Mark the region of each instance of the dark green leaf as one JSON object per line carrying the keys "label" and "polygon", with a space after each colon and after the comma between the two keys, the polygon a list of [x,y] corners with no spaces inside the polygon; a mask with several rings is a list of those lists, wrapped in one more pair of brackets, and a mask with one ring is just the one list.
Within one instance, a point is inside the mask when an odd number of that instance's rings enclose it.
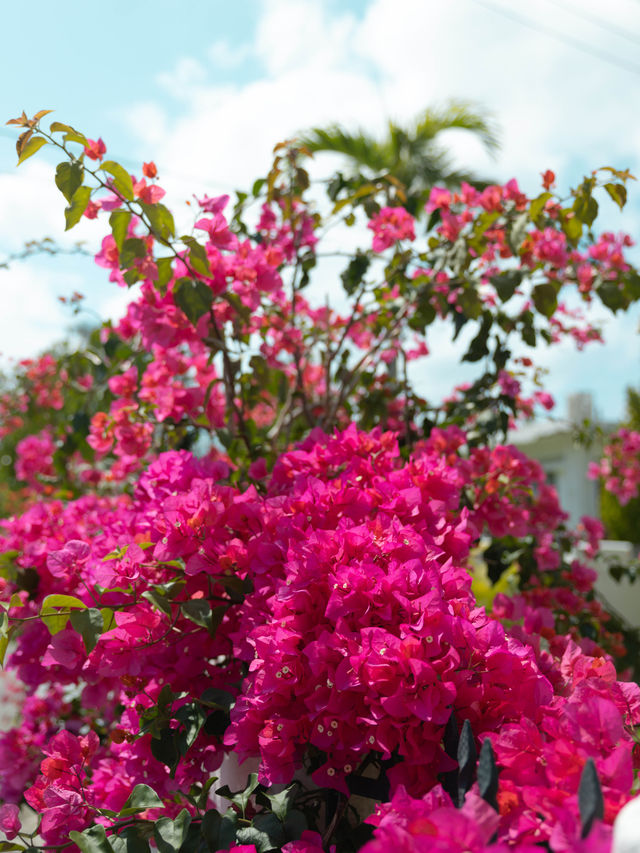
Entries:
{"label": "dark green leaf", "polygon": [[498,295],[502,302],[508,301],[513,295],[522,282],[523,272],[515,269],[506,271],[490,277],[491,282],[495,288]]}
{"label": "dark green leaf", "polygon": [[461,733],[457,751],[458,771],[458,807],[462,807],[464,803],[466,792],[471,788],[476,765],[477,753],[471,727],[469,721],[465,720]]}
{"label": "dark green leaf", "polygon": [[130,211],[122,209],[113,210],[109,218],[109,222],[114,240],[119,251],[122,250],[124,242],[127,236],[129,226],[132,216]]}
{"label": "dark green leaf", "polygon": [[183,809],[173,821],[169,817],[162,818],[155,823],[154,828],[154,836],[159,853],[175,853],[180,850],[182,844],[186,837],[191,821],[191,816],[187,810]]}
{"label": "dark green leaf", "polygon": [[119,814],[120,817],[130,815],[151,808],[157,808],[163,805],[162,800],[152,788],[145,784],[137,784],[128,798]]}
{"label": "dark green leaf", "polygon": [[268,800],[270,808],[273,813],[283,823],[298,789],[298,784],[293,784],[281,792],[276,794],[272,794],[265,792],[263,796]]}
{"label": "dark green leaf", "polygon": [[74,630],[81,634],[87,653],[90,653],[96,647],[98,640],[104,631],[104,623],[102,611],[97,608],[91,608],[84,610],[72,610],[70,614],[70,620]]}
{"label": "dark green leaf", "polygon": [[604,820],[604,800],[594,760],[590,757],[586,761],[580,780],[578,792],[578,800],[582,831],[581,837],[586,838],[590,833],[594,820]]}
{"label": "dark green leaf", "polygon": [[91,195],[91,191],[90,187],[84,186],[80,186],[75,192],[71,201],[70,206],[66,207],[64,212],[66,221],[65,230],[69,230],[78,223],[87,207]]}
{"label": "dark green leaf", "polygon": [[113,835],[109,839],[114,850],[114,853],[149,853],[150,849],[149,843],[145,837],[141,834],[141,826],[127,826],[117,837]]}
{"label": "dark green leaf", "polygon": [[81,163],[77,161],[70,163],[65,161],[59,164],[56,169],[55,181],[56,185],[64,196],[70,204],[76,191],[83,184],[83,168]]}
{"label": "dark green leaf", "polygon": [[106,836],[105,829],[103,825],[95,825],[81,832],[73,831],[69,831],[69,837],[79,848],[84,853],[113,853],[113,849]]}
{"label": "dark green leaf", "polygon": [[235,702],[235,697],[230,693],[219,688],[207,688],[200,697],[200,702],[209,707],[219,708],[226,711],[230,711]]}
{"label": "dark green leaf", "polygon": [[549,282],[536,285],[532,291],[532,300],[536,310],[549,319],[553,315],[557,308],[557,295],[556,288]]}
{"label": "dark green leaf", "polygon": [[627,301],[623,292],[616,282],[604,282],[595,289],[603,304],[614,313],[627,307]]}
{"label": "dark green leaf", "polygon": [[488,344],[488,338],[493,320],[492,316],[489,312],[485,312],[478,332],[471,342],[467,351],[462,358],[463,361],[475,362],[480,360],[489,353]]}
{"label": "dark green leaf", "polygon": [[235,793],[230,790],[228,786],[224,786],[216,790],[216,794],[230,800],[231,802],[240,807],[244,815],[247,805],[251,796],[259,784],[257,773],[251,773],[248,778],[248,783],[244,790]]}
{"label": "dark green leaf", "polygon": [[300,838],[302,834],[308,827],[308,822],[305,815],[301,810],[293,809],[287,813],[284,823],[284,828],[287,840],[296,840]]}
{"label": "dark green leaf", "polygon": [[192,703],[181,706],[175,713],[175,718],[181,722],[185,729],[186,745],[188,749],[195,741],[206,719],[206,713],[202,707],[197,703]]}
{"label": "dark green leaf", "polygon": [[180,608],[183,615],[191,621],[200,626],[208,629],[211,625],[211,606],[210,602],[204,599],[193,599],[180,604]]}
{"label": "dark green leaf", "polygon": [[191,322],[196,325],[199,319],[209,311],[213,302],[213,291],[202,281],[185,278],[181,278],[174,287],[173,294],[175,303],[184,313]]}
{"label": "dark green leaf", "polygon": [[221,816],[216,810],[212,809],[205,813],[202,823],[202,835],[208,846],[209,850],[224,850],[230,848],[236,839],[236,832],[238,817],[237,812],[230,807],[225,814]]}
{"label": "dark green leaf", "polygon": [[170,768],[172,776],[175,771],[181,756],[175,734],[171,729],[163,729],[159,738],[152,737],[150,744],[152,754],[156,759]]}
{"label": "dark green leaf", "polygon": [[171,601],[157,590],[153,588],[151,588],[142,592],[142,597],[148,600],[156,607],[167,615],[171,616],[172,612]]}
{"label": "dark green leaf", "polygon": [[117,194],[128,201],[132,201],[134,197],[132,179],[128,171],[119,164],[114,161],[105,161],[100,165],[99,169],[107,172],[112,175],[113,179],[112,185]]}
{"label": "dark green leaf", "polygon": [[239,828],[236,833],[237,841],[241,844],[254,844],[258,853],[263,853],[278,848],[286,842],[283,826],[274,814],[260,814],[254,818],[252,826]]}
{"label": "dark green leaf", "polygon": [[360,284],[370,265],[371,259],[368,255],[358,251],[355,256],[349,263],[347,267],[341,274],[341,279],[345,290],[348,295],[352,295]]}
{"label": "dark green leaf", "polygon": [[490,739],[488,737],[484,739],[481,749],[478,765],[477,779],[480,796],[498,812],[497,794],[498,788],[498,771],[492,746]]}

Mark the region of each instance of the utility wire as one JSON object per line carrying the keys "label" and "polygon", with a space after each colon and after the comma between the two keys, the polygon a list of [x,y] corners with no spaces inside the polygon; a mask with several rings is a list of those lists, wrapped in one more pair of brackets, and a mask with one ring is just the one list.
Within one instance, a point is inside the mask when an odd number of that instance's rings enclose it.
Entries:
{"label": "utility wire", "polygon": [[593,47],[587,43],[545,25],[522,16],[505,8],[497,6],[485,0],[472,0],[477,4],[493,12],[504,16],[520,24],[549,36],[565,44],[573,47],[587,54],[632,73],[640,75],[640,64],[629,62],[610,53]]}
{"label": "utility wire", "polygon": [[621,27],[618,27],[590,13],[558,0],[547,0],[558,7],[579,17],[619,37],[623,38],[640,47],[640,36],[635,33],[626,30]]}

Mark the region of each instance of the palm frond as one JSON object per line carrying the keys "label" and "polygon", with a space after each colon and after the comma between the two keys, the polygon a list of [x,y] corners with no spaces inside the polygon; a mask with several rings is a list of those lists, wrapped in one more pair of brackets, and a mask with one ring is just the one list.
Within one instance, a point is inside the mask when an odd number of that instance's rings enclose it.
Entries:
{"label": "palm frond", "polygon": [[455,129],[466,130],[478,136],[489,153],[495,154],[500,146],[500,136],[498,126],[490,115],[481,113],[469,102],[458,100],[451,100],[442,108],[429,108],[415,124],[413,128],[413,133],[416,139],[422,139],[425,143],[434,139],[440,133],[446,130]]}
{"label": "palm frond", "polygon": [[335,124],[324,128],[313,128],[302,135],[301,142],[313,152],[333,152],[342,154],[350,158],[355,162],[376,171],[385,170],[389,165],[386,161],[384,152],[380,143],[364,131],[349,132],[339,125]]}

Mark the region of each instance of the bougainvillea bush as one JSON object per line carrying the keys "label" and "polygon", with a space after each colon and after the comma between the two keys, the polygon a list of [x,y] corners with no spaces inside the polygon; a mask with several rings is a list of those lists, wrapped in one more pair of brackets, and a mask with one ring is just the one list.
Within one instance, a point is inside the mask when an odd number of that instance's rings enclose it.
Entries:
{"label": "bougainvillea bush", "polygon": [[[272,171],[237,199],[196,197],[193,231],[178,236],[152,161],[135,176],[107,158],[106,146],[59,122],[42,129],[43,112],[18,118],[20,162],[47,146],[63,155],[54,179],[65,198],[68,229],[83,216],[109,225],[96,259],[116,285],[132,288],[130,305],[119,323],[96,330],[82,349],[22,362],[0,401],[3,452],[13,460],[6,487],[7,516],[2,524],[0,649],[25,690],[20,724],[0,736],[0,824],[8,849],[107,851],[388,851],[609,851],[615,815],[634,797],[639,760],[640,688],[631,678],[624,637],[593,593],[595,574],[586,561],[596,553],[602,527],[587,517],[574,532],[540,466],[503,441],[509,423],[553,402],[538,381],[532,347],[573,337],[579,348],[601,338],[586,313],[593,302],[624,311],[640,298],[640,278],[625,256],[629,237],[593,231],[601,192],[623,208],[629,174],[608,169],[591,175],[566,199],[552,193],[555,175],[545,171],[541,195],[529,199],[514,181],[481,189],[433,190],[424,219],[406,211],[402,186],[389,174],[354,189],[340,173],[323,186],[330,203],[319,204],[304,163],[308,153],[294,142],[277,146]],[[447,321],[479,375],[440,404],[416,394],[414,362],[429,356],[429,326]],[[342,313],[308,295],[326,231],[349,227],[362,244],[344,259]],[[22,825],[24,800],[39,817],[33,835]]]}

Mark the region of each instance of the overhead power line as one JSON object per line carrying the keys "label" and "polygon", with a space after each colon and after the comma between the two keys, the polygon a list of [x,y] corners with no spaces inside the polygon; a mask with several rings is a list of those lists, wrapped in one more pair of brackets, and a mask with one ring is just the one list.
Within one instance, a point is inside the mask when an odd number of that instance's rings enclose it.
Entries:
{"label": "overhead power line", "polygon": [[640,64],[629,62],[611,53],[601,50],[558,30],[520,15],[510,10],[496,5],[485,0],[473,0],[479,5],[497,14],[501,15],[529,28],[549,36],[565,44],[573,47],[589,55],[634,74],[640,75]]}
{"label": "overhead power line", "polygon": [[578,17],[590,22],[596,26],[617,36],[625,39],[636,45],[640,45],[640,36],[632,31],[628,31],[590,13],[566,3],[561,0],[546,0],[560,8]]}

